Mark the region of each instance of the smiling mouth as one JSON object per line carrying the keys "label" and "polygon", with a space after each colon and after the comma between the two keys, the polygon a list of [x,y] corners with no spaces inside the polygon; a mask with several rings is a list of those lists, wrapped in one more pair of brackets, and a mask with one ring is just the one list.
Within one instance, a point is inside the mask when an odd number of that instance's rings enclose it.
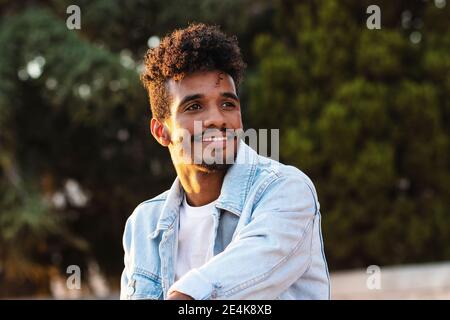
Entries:
{"label": "smiling mouth", "polygon": [[216,142],[225,141],[232,138],[233,137],[226,138],[228,137],[205,137],[201,140],[204,142]]}
{"label": "smiling mouth", "polygon": [[220,136],[215,135],[205,136],[193,136],[192,141],[195,142],[224,142],[230,140],[232,140],[237,137],[235,134],[230,134],[226,135]]}

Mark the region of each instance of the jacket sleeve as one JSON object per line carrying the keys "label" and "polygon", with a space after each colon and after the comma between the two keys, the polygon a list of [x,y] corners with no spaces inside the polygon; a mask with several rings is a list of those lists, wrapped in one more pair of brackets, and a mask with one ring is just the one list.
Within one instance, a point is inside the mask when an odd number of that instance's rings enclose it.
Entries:
{"label": "jacket sleeve", "polygon": [[126,223],[124,232],[123,237],[124,261],[124,268],[121,276],[120,289],[120,299],[123,300],[128,299],[128,296],[127,291],[129,279],[128,280],[129,258],[129,251],[131,239],[130,220],[132,218],[129,218]]}
{"label": "jacket sleeve", "polygon": [[264,190],[247,224],[239,230],[226,249],[199,268],[191,270],[172,285],[168,292],[175,290],[197,299],[274,299],[300,278],[308,268],[311,262],[311,250],[314,220],[319,209],[316,193],[313,185],[308,178],[298,174],[286,176],[277,176]]}

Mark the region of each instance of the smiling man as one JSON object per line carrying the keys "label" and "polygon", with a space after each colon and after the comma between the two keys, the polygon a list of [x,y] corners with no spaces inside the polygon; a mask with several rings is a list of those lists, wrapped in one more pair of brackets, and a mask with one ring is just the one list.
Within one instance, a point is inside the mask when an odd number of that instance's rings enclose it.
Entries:
{"label": "smiling man", "polygon": [[177,176],[171,188],[158,196],[140,204],[127,221],[123,238],[125,267],[121,278],[121,299],[329,299],[329,278],[322,242],[319,204],[314,186],[310,179],[297,168],[260,156],[240,139],[242,131],[241,108],[238,91],[245,66],[236,39],[225,35],[217,27],[192,23],[188,28],[175,31],[163,39],[158,47],[148,50],[145,59],[145,69],[141,78],[149,94],[153,117],[150,124],[152,136],[163,146],[168,148]]}

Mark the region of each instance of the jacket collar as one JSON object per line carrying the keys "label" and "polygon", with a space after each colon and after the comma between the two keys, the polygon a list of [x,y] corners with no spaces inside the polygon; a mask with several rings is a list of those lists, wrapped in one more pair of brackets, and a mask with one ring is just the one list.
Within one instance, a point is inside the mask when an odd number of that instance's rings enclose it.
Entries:
{"label": "jacket collar", "polygon": [[246,199],[256,173],[256,171],[259,155],[242,140],[239,143],[238,151],[235,162],[228,170],[224,178],[220,195],[217,201],[216,207],[229,211],[239,216],[240,216]]}

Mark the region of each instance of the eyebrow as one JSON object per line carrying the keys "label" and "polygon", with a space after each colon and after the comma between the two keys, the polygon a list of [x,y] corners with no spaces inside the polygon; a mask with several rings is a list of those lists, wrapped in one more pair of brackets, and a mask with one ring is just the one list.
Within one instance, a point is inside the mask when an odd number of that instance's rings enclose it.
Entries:
{"label": "eyebrow", "polygon": [[223,97],[226,97],[234,100],[238,102],[240,101],[236,94],[235,94],[231,92],[225,92],[221,93],[222,98]]}
{"label": "eyebrow", "polygon": [[198,99],[204,98],[204,95],[202,94],[192,94],[194,95],[189,95],[185,96],[179,104],[178,103],[177,109],[178,109],[183,105],[190,101]]}
{"label": "eyebrow", "polygon": [[[178,109],[185,104],[191,101],[204,98],[206,96],[202,94],[191,94],[193,95],[188,95],[184,97],[180,103],[178,104],[177,109]],[[238,102],[240,101],[237,95],[231,92],[222,92],[221,95],[223,97],[229,98],[234,100]]]}

